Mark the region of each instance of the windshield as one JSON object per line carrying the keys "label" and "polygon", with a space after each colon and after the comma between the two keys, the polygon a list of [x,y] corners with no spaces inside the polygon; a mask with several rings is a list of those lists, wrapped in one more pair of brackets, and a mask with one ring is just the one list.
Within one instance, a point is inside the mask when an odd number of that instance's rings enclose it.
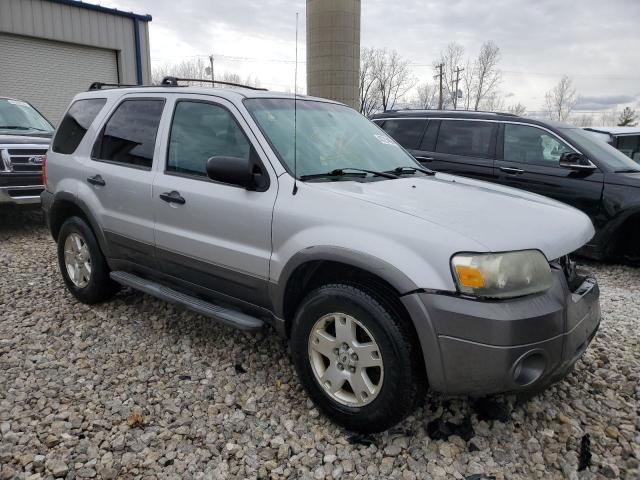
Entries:
{"label": "windshield", "polygon": [[52,133],[53,128],[45,118],[40,113],[27,103],[19,100],[7,99],[0,99],[0,133],[8,133],[22,135],[27,133],[42,132]]}
{"label": "windshield", "polygon": [[562,128],[561,131],[573,142],[579,147],[583,147],[591,153],[595,157],[598,162],[604,164],[615,172],[630,171],[636,171],[640,172],[640,165],[635,162],[618,150],[607,143],[594,137],[588,132],[578,128]]}
{"label": "windshield", "polygon": [[[388,171],[400,167],[421,167],[418,163],[385,133],[371,122],[351,108],[341,105],[316,101],[297,100],[297,173],[298,177],[324,173],[339,169],[351,168],[378,171]],[[246,99],[245,105],[269,141],[283,163],[291,173],[294,169],[294,99]]]}

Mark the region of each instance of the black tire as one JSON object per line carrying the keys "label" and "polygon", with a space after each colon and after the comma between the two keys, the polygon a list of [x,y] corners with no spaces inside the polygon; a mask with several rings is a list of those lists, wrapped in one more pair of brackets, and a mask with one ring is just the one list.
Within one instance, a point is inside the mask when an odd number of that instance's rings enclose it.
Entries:
{"label": "black tire", "polygon": [[[395,425],[411,413],[424,399],[427,383],[424,373],[422,355],[412,327],[395,306],[389,297],[359,285],[331,284],[318,288],[307,295],[298,308],[291,329],[291,350],[294,364],[301,382],[315,403],[334,421],[349,430],[364,433],[373,433],[383,431]],[[343,404],[330,397],[315,376],[309,354],[309,336],[316,322],[324,316],[336,312],[347,314],[358,320],[371,334],[378,345],[384,364],[384,377],[379,392],[370,403],[357,407]]]}
{"label": "black tire", "polygon": [[[108,266],[93,232],[84,220],[75,216],[67,219],[60,229],[57,241],[57,248],[59,267],[66,286],[73,296],[83,303],[93,304],[109,300],[119,289],[119,285],[110,278]],[[79,235],[87,246],[91,262],[91,273],[87,286],[79,287],[71,280],[65,264],[65,242],[72,233]]]}

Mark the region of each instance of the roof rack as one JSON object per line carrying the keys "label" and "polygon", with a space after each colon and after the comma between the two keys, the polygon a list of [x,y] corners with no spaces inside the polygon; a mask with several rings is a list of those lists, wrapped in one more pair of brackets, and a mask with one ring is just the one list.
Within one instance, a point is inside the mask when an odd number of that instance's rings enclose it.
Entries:
{"label": "roof rack", "polygon": [[110,83],[96,82],[94,82],[89,85],[88,91],[96,90],[100,90],[104,88],[105,87],[112,87],[116,88],[125,87],[140,87],[141,85],[130,84]]}
{"label": "roof rack", "polygon": [[441,109],[443,110],[435,109],[423,109],[406,108],[402,109],[398,109],[386,110],[381,113],[392,113],[415,112],[444,113],[453,113],[486,114],[501,115],[505,116],[514,117],[519,117],[519,115],[507,112],[486,111],[480,110],[464,110],[460,109],[454,110]]}
{"label": "roof rack", "polygon": [[256,87],[230,82],[216,80],[204,79],[180,78],[169,76],[163,78],[161,85],[166,86],[179,87],[178,82],[203,82],[207,83],[216,84],[239,87],[248,89],[252,90],[265,91],[268,89],[264,88]]}

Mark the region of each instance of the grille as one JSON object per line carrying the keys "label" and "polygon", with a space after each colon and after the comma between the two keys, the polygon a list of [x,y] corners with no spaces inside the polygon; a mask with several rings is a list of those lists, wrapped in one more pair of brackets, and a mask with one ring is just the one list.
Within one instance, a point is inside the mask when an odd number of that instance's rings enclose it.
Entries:
{"label": "grille", "polygon": [[42,169],[42,161],[48,147],[44,146],[41,148],[35,148],[31,147],[19,148],[14,147],[6,150],[2,153],[6,152],[3,156],[5,170],[6,169],[12,172],[21,173],[41,173]]}

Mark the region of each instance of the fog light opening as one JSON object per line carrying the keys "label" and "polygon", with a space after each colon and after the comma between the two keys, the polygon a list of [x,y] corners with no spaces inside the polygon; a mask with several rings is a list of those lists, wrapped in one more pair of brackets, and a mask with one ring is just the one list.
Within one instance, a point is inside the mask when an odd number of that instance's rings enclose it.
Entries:
{"label": "fog light opening", "polygon": [[524,387],[532,384],[538,380],[543,375],[546,365],[546,360],[544,355],[539,352],[529,352],[515,362],[513,369],[513,379],[516,385]]}

